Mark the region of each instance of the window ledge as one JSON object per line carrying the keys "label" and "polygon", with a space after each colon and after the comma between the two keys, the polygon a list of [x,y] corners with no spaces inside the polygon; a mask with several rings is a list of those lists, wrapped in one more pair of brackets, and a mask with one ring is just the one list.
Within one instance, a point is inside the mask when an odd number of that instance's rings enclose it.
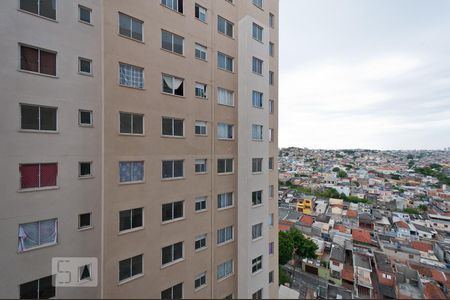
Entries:
{"label": "window ledge", "polygon": [[209,61],[207,59],[203,59],[198,57],[194,57],[198,60],[206,63]]}
{"label": "window ledge", "polygon": [[78,23],[79,22],[83,24],[88,25],[93,27],[94,25],[91,23],[78,19]]}
{"label": "window ledge", "polygon": [[195,134],[196,137],[208,137],[208,135],[199,134]]}
{"label": "window ledge", "polygon": [[[219,33],[219,34],[232,40],[235,40],[234,35],[234,28],[233,29],[233,36],[230,36],[218,30],[217,29],[217,33]],[[233,26],[234,27],[234,23]]]}
{"label": "window ledge", "polygon": [[129,278],[123,280],[118,282],[118,285],[122,285],[137,279],[142,277],[146,274],[143,273],[141,274],[139,274]]}
{"label": "window ledge", "polygon": [[261,44],[264,45],[264,43],[261,39],[261,41],[257,39],[254,37],[252,37],[252,39]]}
{"label": "window ledge", "polygon": [[229,141],[230,142],[236,140],[233,138],[229,139],[231,138],[217,138],[217,140],[222,141]]}
{"label": "window ledge", "polygon": [[228,107],[233,108],[236,106],[234,104],[230,105],[229,104],[217,103],[218,105]]}
{"label": "window ledge", "polygon": [[174,181],[183,180],[187,179],[183,176],[184,177],[170,178],[161,178],[161,181]]}
{"label": "window ledge", "polygon": [[119,133],[119,136],[123,136],[134,137],[145,137],[145,134],[141,134],[125,133]]}
{"label": "window ledge", "polygon": [[145,181],[134,181],[130,182],[119,182],[119,185],[125,185],[123,186],[130,185],[145,184]]}
{"label": "window ledge", "polygon": [[197,17],[195,17],[195,19],[205,24],[208,24],[207,21],[204,21]]}
{"label": "window ledge", "polygon": [[94,226],[87,226],[89,227],[78,228],[78,231],[81,232],[91,230],[95,229],[94,228]]}
{"label": "window ledge", "polygon": [[198,292],[206,288],[207,286],[207,284],[205,284],[199,287],[194,289],[194,292]]}
{"label": "window ledge", "polygon": [[252,204],[251,208],[258,208],[263,206],[262,202],[261,204],[253,205]]}
{"label": "window ledge", "polygon": [[81,123],[77,124],[80,126],[78,127],[88,128],[92,128],[95,126],[92,124],[79,124]]}
{"label": "window ledge", "polygon": [[175,10],[174,10],[171,8],[161,3],[159,4],[166,9],[167,9],[182,16],[185,16],[184,13],[179,12]]}
{"label": "window ledge", "polygon": [[216,67],[220,70],[231,74],[234,74],[234,71],[231,71],[220,67]]}
{"label": "window ledge", "polygon": [[253,142],[264,142],[264,140],[262,139],[252,139]]}
{"label": "window ledge", "polygon": [[230,206],[222,208],[218,208],[218,210],[219,212],[231,209],[235,208],[234,207],[234,205]]}
{"label": "window ledge", "polygon": [[81,180],[93,179],[96,177],[92,175],[87,175],[85,176],[78,176],[78,179]]}
{"label": "window ledge", "polygon": [[184,258],[180,258],[180,259],[173,261],[169,263],[165,264],[161,266],[161,269],[164,269],[172,266],[184,261],[185,260]]}
{"label": "window ledge", "polygon": [[49,187],[33,188],[19,189],[17,192],[21,193],[34,192],[42,191],[57,190],[61,187],[58,186],[53,186]]}
{"label": "window ledge", "polygon": [[58,245],[58,242],[54,243],[52,243],[38,246],[23,250],[24,251],[18,252],[20,254],[33,251],[38,250],[49,247],[52,247]]}
{"label": "window ledge", "polygon": [[206,97],[195,96],[196,99],[204,100],[204,101],[209,99]]}
{"label": "window ledge", "polygon": [[117,33],[118,36],[129,40],[143,44],[145,44],[145,42],[143,41],[138,40],[131,37],[129,37],[125,35],[123,35],[119,33]]}
{"label": "window ledge", "polygon": [[265,76],[261,73],[262,74],[252,71],[253,74],[261,77],[263,77]]}
{"label": "window ledge", "polygon": [[145,88],[141,88],[137,87],[129,86],[119,83],[117,84],[122,87],[131,89],[136,90],[143,91],[147,90]]}
{"label": "window ledge", "polygon": [[197,172],[199,173],[195,173],[195,175],[206,175],[209,173],[207,172]]}
{"label": "window ledge", "polygon": [[144,226],[140,227],[127,230],[117,232],[119,236],[121,235],[125,235],[127,234],[136,232],[144,230],[146,228]]}
{"label": "window ledge", "polygon": [[56,75],[51,75],[38,72],[30,71],[26,70],[18,69],[18,71],[23,73],[36,75],[49,78],[58,79],[60,78]]}
{"label": "window ledge", "polygon": [[234,175],[234,172],[230,172],[228,173],[219,173],[216,175],[221,176],[225,176]]}
{"label": "window ledge", "polygon": [[252,105],[253,108],[261,109],[262,111],[263,107],[264,106],[260,106]]}
{"label": "window ledge", "polygon": [[252,172],[252,175],[262,175],[263,174],[262,170],[261,172]]}
{"label": "window ledge", "polygon": [[184,99],[187,97],[183,95],[178,95],[165,92],[161,91],[161,94],[165,95],[179,98]]}
{"label": "window ledge", "polygon": [[24,133],[30,133],[47,134],[58,134],[60,133],[57,129],[56,131],[42,130],[25,129],[20,129],[17,131]]}
{"label": "window ledge", "polygon": [[208,249],[207,245],[206,247],[201,248],[197,249],[196,248],[194,252],[197,253],[204,251]]}
{"label": "window ledge", "polygon": [[201,210],[196,210],[195,213],[200,214],[200,213],[204,213],[208,211],[208,209],[205,209]]}
{"label": "window ledge", "polygon": [[232,243],[234,243],[234,238],[231,240],[227,241],[220,244],[217,244],[217,248],[222,247],[228,245]]}
{"label": "window ledge", "polygon": [[252,240],[252,244],[254,242],[255,243],[263,239],[265,237],[261,236],[260,237],[253,239]]}
{"label": "window ledge", "polygon": [[[174,51],[173,51],[160,47],[160,51],[161,50],[168,53],[176,55],[180,57],[185,58],[184,52],[183,54],[178,53]],[[184,51],[184,45],[183,47],[183,53]]]}
{"label": "window ledge", "polygon": [[222,278],[218,279],[217,282],[218,283],[222,282],[229,278],[234,276],[234,272],[232,273],[231,273]]}
{"label": "window ledge", "polygon": [[184,139],[187,137],[183,136],[179,136],[163,135],[161,133],[160,137],[163,138],[167,138],[180,139]]}
{"label": "window ledge", "polygon": [[30,15],[41,18],[45,20],[47,20],[55,23],[59,23],[56,19],[52,19],[44,16],[38,15],[40,14],[36,14],[32,12],[31,12],[18,8],[17,10],[20,12]]}
{"label": "window ledge", "polygon": [[90,77],[94,77],[94,74],[92,73],[88,73],[80,72],[79,70],[78,74],[83,76]]}
{"label": "window ledge", "polygon": [[186,220],[186,217],[181,217],[183,218],[179,218],[166,221],[163,221],[162,220],[161,225],[166,225],[174,223],[179,222]]}
{"label": "window ledge", "polygon": [[256,276],[262,272],[263,270],[263,268],[262,268],[257,271],[251,274],[252,276]]}

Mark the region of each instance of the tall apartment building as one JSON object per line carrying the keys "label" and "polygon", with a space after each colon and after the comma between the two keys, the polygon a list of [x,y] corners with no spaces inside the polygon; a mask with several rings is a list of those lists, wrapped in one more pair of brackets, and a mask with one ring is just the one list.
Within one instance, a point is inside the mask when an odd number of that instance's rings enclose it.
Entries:
{"label": "tall apartment building", "polygon": [[[6,175],[1,182],[0,220],[2,243],[0,247],[0,267],[3,277],[0,283],[0,297],[117,298],[276,298],[278,291],[277,171],[278,93],[278,0],[75,0],[3,0],[0,4],[2,66],[0,84],[2,108],[0,112],[0,165]],[[97,257],[99,263],[97,287],[52,288],[52,257]],[[89,281],[93,267],[80,265],[78,282]]]}

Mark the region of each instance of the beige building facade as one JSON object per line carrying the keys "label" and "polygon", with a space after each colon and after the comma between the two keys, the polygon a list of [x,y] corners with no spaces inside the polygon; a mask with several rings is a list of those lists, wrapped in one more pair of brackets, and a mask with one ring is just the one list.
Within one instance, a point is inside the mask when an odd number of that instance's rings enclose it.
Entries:
{"label": "beige building facade", "polygon": [[[278,0],[135,0],[131,1],[111,0],[48,1],[4,0],[0,5],[1,30],[4,37],[0,46],[3,66],[0,86],[2,91],[0,164],[7,174],[1,184],[0,221],[4,243],[0,247],[0,264],[2,271],[11,275],[0,283],[0,295],[13,298],[38,295],[62,298],[276,298],[278,290],[277,170],[278,142]],[[97,257],[99,264],[97,288],[48,288],[52,257]],[[86,269],[80,266],[80,276],[86,276]]]}

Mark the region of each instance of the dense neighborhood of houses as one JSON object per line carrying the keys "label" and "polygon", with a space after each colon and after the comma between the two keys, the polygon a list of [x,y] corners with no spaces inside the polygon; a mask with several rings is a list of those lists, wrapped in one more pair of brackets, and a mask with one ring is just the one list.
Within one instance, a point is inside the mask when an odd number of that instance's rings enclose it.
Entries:
{"label": "dense neighborhood of houses", "polygon": [[[294,276],[294,282],[313,291],[308,294],[320,298],[346,299],[351,298],[411,298],[438,299],[450,297],[450,191],[448,184],[450,177],[450,151],[388,151],[354,150],[333,151],[288,148],[280,150],[279,163],[279,231],[288,231],[295,227],[317,245],[316,259],[302,259],[298,267],[299,277]],[[317,286],[301,282],[306,278],[316,278]]]}

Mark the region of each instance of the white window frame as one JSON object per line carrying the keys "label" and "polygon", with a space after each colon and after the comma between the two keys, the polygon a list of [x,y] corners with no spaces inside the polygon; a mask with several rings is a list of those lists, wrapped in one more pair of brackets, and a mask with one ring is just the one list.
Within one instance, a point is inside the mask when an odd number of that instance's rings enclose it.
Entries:
{"label": "white window frame", "polygon": [[[217,172],[219,175],[223,175],[232,174],[234,173],[234,159],[232,158],[218,158],[217,161]],[[218,164],[219,166],[219,161],[222,161],[220,160],[224,160],[224,162],[225,172],[220,172],[219,169]],[[231,170],[230,172],[226,172],[230,163],[231,163]]]}
{"label": "white window frame", "polygon": [[[217,60],[217,68],[224,71],[233,73],[234,71],[234,57],[231,56],[219,51],[218,53]],[[222,56],[224,57],[225,65],[224,67],[220,66],[220,56]],[[228,66],[227,60],[231,61],[231,69],[227,69],[227,64]]]}
{"label": "white window frame", "polygon": [[259,42],[263,43],[263,32],[264,28],[261,26],[253,22],[252,25],[252,35],[253,39]]}
{"label": "white window frame", "polygon": [[[221,34],[233,39],[234,37],[234,23],[218,15],[217,20],[217,31]],[[223,21],[224,23],[224,32],[220,31],[220,30],[219,22]],[[227,29],[229,27],[226,25],[230,24],[231,26],[231,34],[230,34]]]}
{"label": "white window frame", "polygon": [[[207,61],[208,57],[207,50],[208,48],[205,46],[201,44],[197,43],[195,43],[195,58],[203,61]],[[200,55],[197,55],[197,53],[200,53]],[[204,57],[204,58],[202,57],[203,55]]]}
{"label": "white window frame", "polygon": [[[197,98],[204,99],[202,100],[208,99],[207,90],[207,84],[202,83],[198,82],[195,82],[195,97]],[[197,95],[197,90],[202,90],[203,96],[199,95]]]}
{"label": "white window frame", "polygon": [[[219,105],[234,107],[234,91],[219,87],[218,86],[217,93],[217,101]],[[227,97],[225,100],[231,99],[231,103],[223,102],[224,99],[221,99],[220,94],[228,96]],[[221,92],[222,90],[222,94]]]}
{"label": "white window frame", "polygon": [[[181,179],[185,178],[185,171],[184,162],[186,162],[182,159],[174,159],[170,160],[162,160],[161,165],[161,179],[164,180],[174,180]],[[163,178],[163,163],[165,162],[171,162],[172,164],[172,177]],[[175,177],[175,161],[182,161],[182,176],[178,177]]]}
{"label": "white window frame", "polygon": [[[219,122],[217,125],[217,139],[220,140],[234,140],[234,126],[233,124],[223,123]],[[226,126],[227,136],[227,137],[224,137],[220,136],[219,131],[219,129],[222,125],[222,127]],[[231,131],[231,138],[228,137],[230,134],[230,129]]]}
{"label": "white window frame", "polygon": [[253,107],[262,109],[264,104],[264,93],[257,91],[253,90],[252,93],[252,105]]}
{"label": "white window frame", "polygon": [[[119,62],[119,85],[125,87],[143,90],[145,86],[145,72],[144,68],[125,63]],[[121,79],[122,77],[121,72],[122,74],[122,67],[126,68],[130,68],[130,72],[132,73],[131,78],[124,79],[123,83]],[[133,74],[138,74],[141,73],[142,80],[142,84],[141,85],[140,78],[134,76]],[[126,81],[130,81],[127,85]]]}
{"label": "white window frame", "polygon": [[[207,159],[195,159],[195,174],[207,174],[208,172]],[[199,172],[197,170],[197,166],[204,166],[204,170],[203,170]],[[201,162],[203,163],[200,163]]]}
{"label": "white window frame", "polygon": [[252,140],[255,141],[263,141],[263,137],[264,133],[263,125],[256,124],[252,124]]}
{"label": "white window frame", "polygon": [[[185,120],[180,118],[169,117],[163,116],[161,119],[161,136],[163,137],[180,138],[184,138],[185,136]],[[163,123],[164,119],[171,120],[172,122],[172,134],[164,134],[163,129]],[[175,121],[182,121],[183,125],[183,133],[180,137],[180,135],[175,135]]]}
{"label": "white window frame", "polygon": [[259,223],[251,226],[251,237],[252,241],[258,240],[263,238],[263,223]]}
{"label": "white window frame", "polygon": [[[88,7],[82,5],[78,5],[78,21],[85,24],[92,25],[92,9]],[[90,21],[88,22],[84,20],[81,19],[81,10],[84,10],[89,12],[89,17]]]}
{"label": "white window frame", "polygon": [[[253,274],[257,273],[263,269],[263,255],[261,255],[253,259],[252,260],[252,274]],[[258,269],[254,270],[255,266]]]}
{"label": "white window frame", "polygon": [[[185,38],[182,36],[163,29],[161,29],[161,48],[162,50],[170,52],[174,54],[184,56],[185,46]],[[163,47],[163,33],[165,33],[170,34],[171,38],[171,49],[167,49]],[[181,39],[182,41],[182,52],[180,53],[176,52],[175,49],[175,37],[177,37]]]}
{"label": "white window frame", "polygon": [[[197,3],[195,3],[195,9],[199,8],[198,9],[199,13],[199,17],[195,16],[196,19],[202,22],[207,23],[207,12],[208,10],[204,7],[200,5]],[[201,18],[202,14],[204,17],[204,19]],[[202,11],[203,9],[203,13]]]}
{"label": "white window frame", "polygon": [[[144,254],[139,254],[132,257],[127,258],[119,261],[118,276],[118,283],[120,284],[128,282],[133,280],[142,276],[144,276],[144,269],[145,271],[144,264]],[[130,260],[130,268],[131,276],[120,280],[120,262],[125,260]],[[141,262],[142,260],[142,264],[141,266],[142,272],[138,274],[132,275],[133,271],[132,269],[133,263],[133,259],[134,259],[140,256],[142,257]]]}
{"label": "white window frame", "polygon": [[[194,208],[195,212],[198,213],[204,212],[208,210],[208,206],[207,202],[208,198],[207,196],[200,196],[202,197],[198,197],[195,199]],[[206,207],[198,210],[197,209],[196,205],[199,203],[204,203]]]}
{"label": "white window frame", "polygon": [[[217,232],[217,246],[220,246],[231,243],[234,241],[234,226],[232,225],[226,227],[218,229]],[[223,240],[221,239],[221,235],[223,235]]]}
{"label": "white window frame", "polygon": [[264,61],[258,58],[253,56],[252,59],[252,71],[254,74],[261,75],[262,77],[264,70]]}
{"label": "white window frame", "polygon": [[[222,193],[217,195],[217,207],[219,211],[222,210],[228,209],[234,207],[234,193],[232,192],[225,192],[227,193]],[[221,206],[222,203],[225,203],[225,206]]]}
{"label": "white window frame", "polygon": [[[145,136],[145,122],[144,115],[139,113],[135,113],[129,112],[119,111],[119,134],[122,135]],[[130,127],[131,133],[121,132],[121,115],[123,114],[130,115],[131,117],[131,129]],[[134,133],[134,118],[135,116],[142,117],[142,133]]]}
{"label": "white window frame", "polygon": [[[219,282],[224,280],[227,278],[231,277],[234,273],[234,263],[233,258],[222,263],[217,266],[216,274],[216,278]],[[224,275],[222,276],[219,275],[219,270],[222,268],[224,268]],[[230,269],[232,270],[227,270],[226,266],[230,266]]]}
{"label": "white window frame", "polygon": [[[206,277],[206,273],[207,273],[206,271],[199,274],[195,277],[194,283],[194,287],[196,291],[197,291],[207,286]],[[197,280],[200,280],[201,283],[203,277],[204,281],[204,283],[199,285],[200,286],[196,286],[197,284]]]}
{"label": "white window frame", "polygon": [[[125,38],[135,41],[139,42],[144,43],[144,35],[145,37],[144,30],[144,21],[140,20],[136,18],[121,12],[118,12],[118,20],[117,18],[118,24],[118,35]],[[120,15],[124,16],[130,19],[130,36],[125,35],[121,33],[120,32]],[[142,35],[142,39],[138,39],[133,37],[133,21],[140,24],[141,26]]]}
{"label": "white window frame", "polygon": [[[186,79],[175,76],[163,73],[161,79],[162,79],[161,84],[161,93],[168,95],[179,97],[185,97],[186,88],[185,81],[185,80]],[[175,94],[176,89],[171,88],[172,92],[168,92],[164,91],[164,78],[170,78],[172,81],[172,85],[174,80],[180,80],[183,82],[181,83],[183,86],[183,93],[184,94],[180,95]]]}
{"label": "white window frame", "polygon": [[[24,103],[19,103],[20,107],[21,121],[20,129],[21,131],[38,132],[49,132],[54,133],[59,131],[58,126],[58,114],[58,107],[39,105]],[[37,107],[38,109],[38,123],[39,129],[26,129],[22,128],[22,107],[24,106],[33,107]],[[56,113],[56,125],[55,130],[45,130],[41,129],[41,108],[54,109]]]}
{"label": "white window frame", "polygon": [[[144,208],[142,207],[138,207],[136,208],[120,210],[118,214],[118,229],[119,235],[120,235],[137,231],[141,230],[145,228],[145,221]],[[120,225],[121,220],[120,215],[121,212],[127,212],[125,211],[130,211],[130,228],[128,229],[121,230]],[[142,223],[141,226],[135,227],[133,227],[133,211],[135,210],[141,210],[142,219]]]}
{"label": "white window frame", "polygon": [[[94,111],[90,110],[79,109],[78,112],[78,125],[82,127],[93,127],[93,112]],[[90,122],[89,124],[81,123],[81,113],[89,113],[90,117]]]}
{"label": "white window frame", "polygon": [[[251,170],[253,174],[258,174],[262,173],[264,169],[263,166],[263,158],[252,158],[252,168]],[[261,167],[259,171],[255,171],[253,168],[253,164],[254,160],[257,160],[261,162],[261,164],[260,162]]]}
{"label": "white window frame", "polygon": [[[197,120],[195,122],[194,130],[194,134],[197,136],[207,136],[208,134],[208,125],[207,127],[208,122],[207,121],[203,121]],[[197,127],[200,128],[200,132],[204,128],[205,133],[197,133],[196,131]]]}
{"label": "white window frame", "polygon": [[[184,241],[181,241],[162,247],[160,252],[161,254],[161,266],[162,268],[170,266],[182,261],[185,259],[185,245]],[[163,259],[163,249],[168,247],[171,247],[172,256],[171,261],[163,264],[162,257]],[[181,258],[179,258],[175,259],[174,255],[175,251],[174,250],[174,245],[181,243],[182,245],[182,254]]]}
{"label": "white window frame", "polygon": [[[207,238],[207,234],[203,234],[196,236],[194,243],[194,248],[195,252],[198,252],[204,250],[208,248]],[[203,241],[204,239],[204,246],[202,246],[198,248],[196,248],[196,242],[201,241]]]}
{"label": "white window frame", "polygon": [[[259,206],[261,206],[263,203],[263,190],[259,190],[257,191],[253,191],[252,194],[252,200],[251,198],[252,203],[252,207]],[[257,197],[255,198],[258,199],[258,195],[259,195],[260,201],[259,203],[254,203],[253,198],[254,193]]]}
{"label": "white window frame", "polygon": [[[161,204],[161,223],[163,224],[167,223],[171,223],[185,219],[185,214],[186,216],[185,209],[185,202],[183,199],[182,201],[178,201],[167,203],[165,203]],[[163,220],[163,207],[169,205],[170,205],[171,209],[171,215],[170,219],[166,220]],[[182,205],[182,216],[175,218],[175,210],[174,208],[175,204],[179,204],[180,202]]]}

